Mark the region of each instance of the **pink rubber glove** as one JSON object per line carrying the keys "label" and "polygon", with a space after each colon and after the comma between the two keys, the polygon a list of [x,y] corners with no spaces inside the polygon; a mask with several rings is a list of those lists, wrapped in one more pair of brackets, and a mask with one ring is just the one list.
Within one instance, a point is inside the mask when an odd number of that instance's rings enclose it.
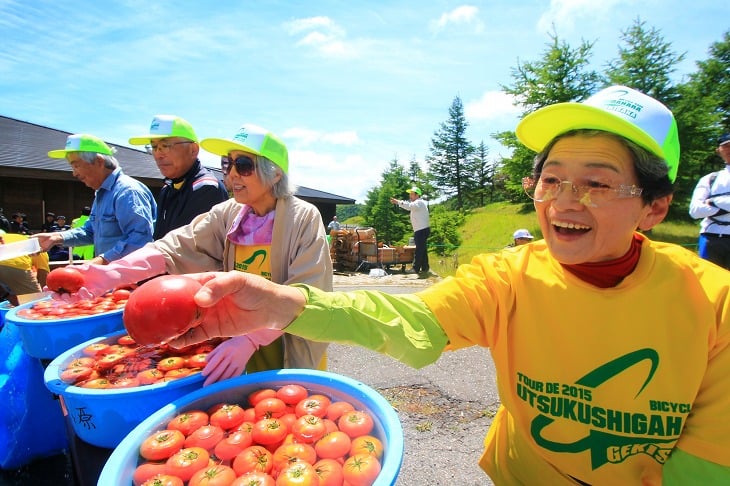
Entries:
{"label": "pink rubber glove", "polygon": [[246,364],[255,351],[260,347],[271,343],[283,334],[281,330],[262,329],[249,334],[235,337],[223,342],[208,354],[206,365],[201,374],[206,377],[204,384],[206,386],[215,382],[241,375],[245,370]]}
{"label": "pink rubber glove", "polygon": [[84,264],[72,267],[83,274],[85,284],[76,294],[61,294],[53,293],[52,297],[59,300],[70,301],[75,301],[97,297],[102,295],[106,292],[121,286],[129,285],[165,273],[166,269],[164,255],[152,246],[148,245],[133,252],[121,259],[113,261],[106,265]]}

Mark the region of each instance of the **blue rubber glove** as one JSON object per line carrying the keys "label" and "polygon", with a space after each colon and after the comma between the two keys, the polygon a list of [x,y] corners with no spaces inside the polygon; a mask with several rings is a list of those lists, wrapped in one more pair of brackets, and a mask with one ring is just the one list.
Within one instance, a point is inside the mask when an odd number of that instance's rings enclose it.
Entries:
{"label": "blue rubber glove", "polygon": [[255,351],[261,346],[267,345],[280,337],[283,333],[278,330],[264,329],[249,334],[231,338],[221,343],[208,354],[206,365],[201,374],[206,377],[204,386],[226,379],[239,376],[244,372],[248,361]]}

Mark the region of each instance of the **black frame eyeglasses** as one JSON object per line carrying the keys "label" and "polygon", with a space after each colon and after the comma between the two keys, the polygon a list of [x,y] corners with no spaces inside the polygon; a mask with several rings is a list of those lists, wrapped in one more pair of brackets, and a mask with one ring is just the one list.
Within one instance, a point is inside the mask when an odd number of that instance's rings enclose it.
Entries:
{"label": "black frame eyeglasses", "polygon": [[221,169],[224,175],[228,175],[230,172],[232,167],[235,166],[237,172],[240,176],[247,177],[252,175],[255,170],[255,163],[252,157],[242,155],[233,160],[232,157],[226,156],[221,156]]}
{"label": "black frame eyeglasses", "polygon": [[145,149],[149,155],[153,155],[158,151],[161,153],[167,153],[171,150],[173,146],[181,144],[186,144],[195,143],[191,141],[163,142],[162,141],[155,144],[151,144],[145,145]]}

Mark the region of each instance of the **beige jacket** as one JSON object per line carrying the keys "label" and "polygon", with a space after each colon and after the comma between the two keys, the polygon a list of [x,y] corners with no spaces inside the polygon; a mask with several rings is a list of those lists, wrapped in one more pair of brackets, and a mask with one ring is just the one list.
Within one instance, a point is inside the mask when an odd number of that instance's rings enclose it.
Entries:
{"label": "beige jacket", "polygon": [[[327,291],[332,290],[333,269],[324,227],[319,211],[311,204],[294,197],[277,200],[271,247],[271,261],[272,281],[279,284],[305,283]],[[242,205],[232,199],[213,206],[209,212],[199,215],[188,225],[173,231],[151,244],[165,255],[167,271],[172,274],[193,273],[212,271],[232,271],[234,267],[235,250],[226,236]],[[329,344],[310,341],[296,336],[284,334],[284,368],[317,368]]]}

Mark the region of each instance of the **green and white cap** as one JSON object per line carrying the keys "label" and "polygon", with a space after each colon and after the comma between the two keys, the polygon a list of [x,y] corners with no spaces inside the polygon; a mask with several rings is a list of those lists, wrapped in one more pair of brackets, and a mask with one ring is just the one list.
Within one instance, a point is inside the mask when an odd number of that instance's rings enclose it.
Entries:
{"label": "green and white cap", "polygon": [[542,108],[524,117],[516,128],[516,136],[527,147],[537,152],[542,151],[552,139],[561,134],[576,129],[595,129],[617,134],[635,143],[665,160],[668,167],[668,177],[673,183],[676,179],[680,155],[680,148],[676,121],[671,111],[660,102],[634,89],[624,86],[611,86],[580,102],[559,103]]}
{"label": "green and white cap", "polygon": [[270,160],[281,169],[284,173],[288,173],[288,152],[284,143],[272,133],[265,129],[255,125],[249,124],[244,124],[230,139],[208,138],[201,140],[200,145],[208,152],[221,156],[226,156],[230,152],[236,150],[244,151],[265,157]]}
{"label": "green and white cap", "polygon": [[148,134],[133,137],[128,140],[131,145],[145,145],[150,144],[152,140],[164,138],[177,137],[183,138],[197,143],[198,139],[190,123],[180,117],[172,115],[155,115],[152,120]]}
{"label": "green and white cap", "polygon": [[422,194],[422,190],[419,187],[415,186],[413,186],[407,191],[410,193],[415,193],[419,196],[423,195]]}
{"label": "green and white cap", "polygon": [[64,149],[54,150],[48,152],[48,157],[60,159],[65,158],[68,153],[73,152],[89,152],[106,155],[113,155],[112,149],[103,141],[97,137],[89,134],[74,134],[68,136],[66,142]]}

